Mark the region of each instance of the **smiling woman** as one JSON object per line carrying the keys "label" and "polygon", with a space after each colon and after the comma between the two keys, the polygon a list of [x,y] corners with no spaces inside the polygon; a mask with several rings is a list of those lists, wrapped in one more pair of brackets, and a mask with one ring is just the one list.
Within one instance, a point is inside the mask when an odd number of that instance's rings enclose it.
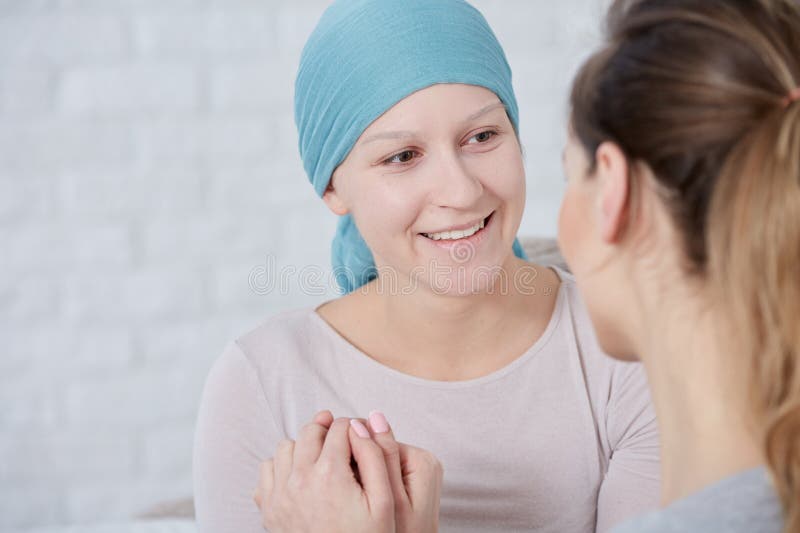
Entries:
{"label": "smiling woman", "polygon": [[[639,364],[619,363],[603,355],[570,274],[558,267],[529,263],[516,238],[525,202],[525,176],[511,72],[499,43],[479,12],[461,0],[338,0],[326,11],[305,47],[297,79],[296,110],[301,155],[312,185],[340,222],[333,248],[333,265],[345,295],[312,308],[286,311],[231,342],[208,376],[199,416],[195,444],[195,493],[198,525],[203,532],[310,531],[428,531],[420,524],[439,524],[441,531],[468,532],[533,530],[559,532],[604,532],[622,519],[656,506],[659,486],[657,433],[645,377]],[[368,421],[335,421],[327,409],[342,417],[370,416]],[[426,450],[397,444],[393,436]]]}
{"label": "smiling woman", "polygon": [[413,93],[393,106],[366,129],[345,160],[335,171],[323,198],[333,212],[341,216],[351,215],[368,246],[378,270],[393,272],[406,286],[419,282],[443,293],[480,293],[489,289],[490,277],[479,273],[490,267],[509,274],[519,267],[518,259],[509,253],[524,210],[525,178],[520,146],[506,108],[491,91],[483,87],[463,84],[437,84]]}

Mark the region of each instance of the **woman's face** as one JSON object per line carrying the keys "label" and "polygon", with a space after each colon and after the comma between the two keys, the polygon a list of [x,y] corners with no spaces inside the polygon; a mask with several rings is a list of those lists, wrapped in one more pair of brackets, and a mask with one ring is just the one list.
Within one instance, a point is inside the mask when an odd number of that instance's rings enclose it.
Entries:
{"label": "woman's face", "polygon": [[380,270],[392,269],[400,281],[413,278],[441,293],[464,294],[480,292],[488,287],[489,273],[513,260],[512,245],[520,223],[525,201],[525,178],[520,146],[504,106],[493,92],[481,87],[457,84],[438,84],[413,93],[388,110],[365,130],[344,162],[336,170],[325,201],[339,215],[350,211]]}
{"label": "woman's face", "polygon": [[573,274],[592,321],[600,345],[607,354],[619,359],[634,360],[636,356],[626,332],[629,326],[624,321],[631,311],[631,298],[626,282],[630,273],[625,258],[625,252],[619,241],[626,214],[625,208],[628,192],[626,185],[628,169],[625,156],[618,147],[610,143],[603,143],[597,150],[595,169],[590,173],[592,165],[586,150],[570,130],[563,155],[564,173],[568,181],[558,220],[558,241],[559,247]]}
{"label": "woman's face", "polygon": [[563,155],[563,164],[567,185],[559,214],[558,235],[559,247],[574,276],[594,326],[600,346],[611,356],[628,360],[633,359],[630,343],[624,333],[625,328],[620,319],[628,308],[626,292],[620,286],[620,250],[612,246],[620,218],[623,214],[624,196],[628,192],[613,186],[614,181],[620,183],[620,173],[627,173],[624,155],[615,148],[605,144],[597,151],[603,155],[596,166],[596,171],[590,176],[591,161],[584,147],[570,131]]}
{"label": "woman's face", "polygon": [[575,274],[580,274],[583,266],[586,262],[584,257],[591,246],[591,237],[594,232],[593,223],[593,211],[596,193],[593,181],[589,175],[590,162],[585,150],[577,140],[572,132],[570,132],[563,152],[562,163],[567,185],[563,198],[559,215],[558,232],[559,247],[565,259]]}

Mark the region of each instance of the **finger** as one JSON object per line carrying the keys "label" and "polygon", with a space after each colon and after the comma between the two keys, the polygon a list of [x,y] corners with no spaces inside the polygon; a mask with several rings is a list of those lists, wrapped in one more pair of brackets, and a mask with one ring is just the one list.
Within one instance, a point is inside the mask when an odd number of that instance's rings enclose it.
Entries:
{"label": "finger", "polygon": [[[363,488],[361,480],[359,471],[358,470],[358,466],[351,452],[350,465],[353,474],[355,478],[358,483],[360,488]],[[356,420],[366,427],[368,423],[367,419],[357,418],[355,419],[351,419],[351,425],[353,424],[353,420]]]}
{"label": "finger", "polygon": [[349,467],[351,455],[350,443],[348,439],[349,419],[345,418],[339,418],[333,422],[326,436],[318,461],[323,461],[328,465],[335,468],[342,467]]}
{"label": "finger", "polygon": [[404,483],[400,458],[400,447],[394,436],[390,426],[384,414],[379,411],[372,411],[369,415],[369,427],[373,439],[382,450],[394,498],[397,503],[408,503],[408,494]]}
{"label": "finger", "polygon": [[411,505],[415,507],[415,495],[430,493],[440,494],[443,480],[443,466],[434,455],[426,450],[405,444],[399,443],[400,457],[404,479]]}
{"label": "finger", "polygon": [[279,442],[274,460],[274,485],[276,490],[282,490],[286,487],[293,468],[293,458],[295,443],[291,440],[285,439]]}
{"label": "finger", "polygon": [[369,503],[370,509],[373,514],[394,513],[394,500],[392,494],[392,489],[382,450],[372,439],[368,430],[359,420],[352,420],[348,436],[354,459],[357,464],[364,492]]}
{"label": "finger", "polygon": [[328,410],[324,410],[317,413],[312,421],[315,423],[325,427],[326,429],[330,429],[330,427],[334,420],[333,414]]}
{"label": "finger", "polygon": [[259,481],[254,493],[254,500],[259,509],[263,511],[263,508],[271,499],[274,486],[274,471],[273,460],[270,459],[261,463],[259,469]]}
{"label": "finger", "polygon": [[313,467],[320,455],[328,430],[325,426],[313,422],[303,427],[298,435],[294,450],[293,465],[293,469],[298,470],[307,470]]}

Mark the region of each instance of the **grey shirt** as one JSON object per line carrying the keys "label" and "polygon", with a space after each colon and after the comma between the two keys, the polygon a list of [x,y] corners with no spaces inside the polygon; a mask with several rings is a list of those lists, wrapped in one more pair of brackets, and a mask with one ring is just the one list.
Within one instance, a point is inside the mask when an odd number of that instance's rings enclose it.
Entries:
{"label": "grey shirt", "polygon": [[208,375],[198,416],[194,453],[194,495],[199,533],[263,533],[259,511],[251,497],[258,480],[259,462],[272,456],[280,439],[295,438],[299,429],[320,409],[331,409],[335,416],[363,416],[374,408],[385,412],[398,439],[431,451],[442,461],[445,471],[439,530],[443,533],[535,532],[542,533],[603,533],[628,518],[656,508],[660,491],[657,425],[642,364],[616,361],[602,353],[572,275],[557,269],[561,280],[554,312],[543,335],[512,363],[490,374],[467,381],[441,382],[407,375],[379,363],[351,344],[310,308],[289,311],[270,318],[228,345]]}
{"label": "grey shirt", "polygon": [[661,510],[627,521],[613,530],[613,533],[689,533],[693,532],[714,533],[781,533],[784,524],[781,504],[765,467],[750,469],[724,479],[672,504]]}

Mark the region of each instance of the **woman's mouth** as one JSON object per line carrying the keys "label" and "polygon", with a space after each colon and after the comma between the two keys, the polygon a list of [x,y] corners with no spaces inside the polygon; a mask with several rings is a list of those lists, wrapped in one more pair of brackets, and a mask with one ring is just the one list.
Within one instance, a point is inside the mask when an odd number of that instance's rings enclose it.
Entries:
{"label": "woman's mouth", "polygon": [[455,243],[466,242],[471,242],[475,245],[481,239],[495,212],[492,212],[491,214],[473,226],[462,230],[447,231],[435,233],[421,233],[420,235],[429,240],[433,241],[437,244],[447,247]]}

